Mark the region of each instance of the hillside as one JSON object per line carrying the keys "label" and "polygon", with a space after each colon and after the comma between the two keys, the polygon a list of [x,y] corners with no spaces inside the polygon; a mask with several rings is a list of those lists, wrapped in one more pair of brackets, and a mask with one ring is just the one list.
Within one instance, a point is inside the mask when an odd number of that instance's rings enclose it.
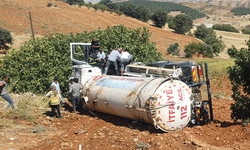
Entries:
{"label": "hillside", "polygon": [[[69,6],[64,2],[52,1],[46,0],[32,1],[32,3],[28,0],[12,0],[8,1],[0,1],[0,27],[6,28],[12,32],[18,35],[27,33],[31,33],[30,29],[29,16],[29,12],[31,12],[33,21],[34,31],[36,35],[43,35],[51,33],[62,33],[66,34],[83,32],[84,30],[89,31],[95,30],[99,28],[105,29],[109,26],[113,26],[123,24],[128,27],[131,28],[147,27],[150,31],[152,33],[151,42],[156,42],[156,47],[161,53],[166,54],[166,50],[170,44],[177,42],[179,43],[181,49],[183,50],[185,45],[192,42],[197,41],[197,40],[191,37],[186,36],[177,34],[154,27],[148,24],[126,16],[124,15],[118,17],[115,13],[111,14],[107,11],[103,13],[100,11],[95,12],[91,7],[88,11],[87,7]],[[58,6],[56,7],[47,7],[48,2],[53,4]]]}

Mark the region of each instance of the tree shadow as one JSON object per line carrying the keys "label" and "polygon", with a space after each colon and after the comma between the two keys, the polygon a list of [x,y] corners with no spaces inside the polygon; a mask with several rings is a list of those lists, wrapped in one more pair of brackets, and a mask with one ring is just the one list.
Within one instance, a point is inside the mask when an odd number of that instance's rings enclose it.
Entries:
{"label": "tree shadow", "polygon": [[235,122],[231,123],[233,122],[223,121],[224,122],[217,120],[215,120],[212,122],[221,124],[220,127],[224,128],[237,125],[241,125],[243,124],[239,122]]}
{"label": "tree shadow", "polygon": [[146,123],[138,121],[139,120],[133,120],[117,116],[109,114],[107,114],[95,111],[93,112],[88,110],[83,113],[83,115],[84,115],[95,118],[98,120],[100,119],[106,122],[111,123],[116,126],[123,126],[130,129],[135,129],[141,131],[149,131],[152,135],[152,133],[156,133],[160,134],[167,133],[159,129],[157,129],[151,124]]}

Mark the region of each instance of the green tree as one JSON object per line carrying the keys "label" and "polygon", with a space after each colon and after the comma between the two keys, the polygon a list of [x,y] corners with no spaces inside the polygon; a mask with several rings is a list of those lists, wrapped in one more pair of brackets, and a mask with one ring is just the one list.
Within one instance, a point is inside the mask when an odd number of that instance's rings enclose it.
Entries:
{"label": "green tree", "polygon": [[125,2],[121,4],[120,7],[120,11],[122,11],[125,15],[135,18],[135,16],[136,12],[135,14],[136,5],[133,4],[129,2]]}
{"label": "green tree", "polygon": [[99,9],[98,4],[94,4],[96,5],[93,5],[93,7],[95,10],[96,11]]}
{"label": "green tree", "polygon": [[175,32],[180,34],[184,34],[192,29],[193,25],[193,22],[191,17],[187,15],[183,14],[180,14],[176,16],[175,15],[174,24],[175,22],[174,27]]}
{"label": "green tree", "polygon": [[235,58],[238,54],[238,50],[234,47],[236,46],[230,46],[232,47],[228,48],[227,52],[230,57]]}
{"label": "green tree", "polygon": [[234,66],[231,66],[228,68],[229,78],[233,87],[232,88],[233,93],[232,98],[234,99],[235,103],[231,104],[231,108],[232,112],[231,114],[231,118],[235,120],[235,121],[239,119],[243,121],[243,125],[247,125],[249,121],[250,117],[250,96],[249,98],[250,90],[250,80],[249,76],[250,72],[250,40],[247,42],[248,48],[241,48],[238,52],[233,55],[236,57]]}
{"label": "green tree", "polygon": [[10,47],[5,44],[12,44],[13,38],[12,40],[11,32],[6,29],[0,28],[0,49],[3,49],[8,50],[9,48]]}
{"label": "green tree", "polygon": [[185,51],[184,49],[185,55],[185,57],[189,58],[193,57],[193,55],[199,51],[200,47],[199,43],[198,43],[193,42],[185,46]]}
{"label": "green tree", "polygon": [[6,75],[10,77],[11,81],[16,82],[13,87],[13,91],[22,92],[28,91],[38,93],[42,93],[44,94],[49,87],[55,76],[60,77],[59,80],[62,92],[68,91],[68,78],[70,77],[72,70],[72,63],[70,57],[70,50],[69,43],[87,43],[91,42],[92,38],[95,37],[99,40],[105,53],[107,54],[110,47],[116,47],[121,46],[125,49],[129,49],[131,55],[133,55],[135,61],[140,61],[145,63],[162,60],[162,55],[157,51],[155,43],[151,43],[149,40],[151,34],[147,28],[129,29],[122,25],[109,27],[105,30],[98,30],[89,32],[85,31],[81,33],[65,35],[58,33],[28,41],[18,50],[9,51],[4,58],[0,60],[0,76]]}
{"label": "green tree", "polygon": [[112,10],[116,10],[119,9],[119,5],[115,3],[109,3],[108,2],[107,7]]}
{"label": "green tree", "polygon": [[198,25],[196,32],[195,30],[195,34],[194,34],[196,38],[198,38],[204,41],[206,38],[206,37],[210,35],[210,30],[203,24],[199,26]]}
{"label": "green tree", "polygon": [[97,6],[103,13],[107,8],[107,6],[103,4],[97,4]]}
{"label": "green tree", "polygon": [[146,22],[150,19],[151,15],[151,11],[150,10],[147,6],[143,6],[141,5],[137,7],[136,6],[135,13],[135,18],[144,22]]}
{"label": "green tree", "polygon": [[179,47],[178,49],[179,45],[178,43],[173,43],[175,44],[170,44],[170,45],[167,50],[169,55],[171,54],[175,56],[179,56],[180,55],[180,51]]}
{"label": "green tree", "polygon": [[161,28],[161,27],[165,26],[165,25],[167,21],[167,12],[165,10],[161,9],[157,9],[157,11],[156,9],[152,16],[152,20],[156,26]]}
{"label": "green tree", "polygon": [[98,3],[101,4],[106,5],[106,6],[110,3],[112,3],[111,0],[102,0]]}

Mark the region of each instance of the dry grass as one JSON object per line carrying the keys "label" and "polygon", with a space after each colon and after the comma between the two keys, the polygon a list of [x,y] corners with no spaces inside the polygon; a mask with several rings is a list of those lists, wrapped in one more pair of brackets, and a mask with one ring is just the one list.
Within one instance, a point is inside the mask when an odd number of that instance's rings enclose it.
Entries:
{"label": "dry grass", "polygon": [[[5,108],[6,108],[8,104],[5,100],[1,98],[0,101],[5,105],[0,106],[0,110],[2,111],[2,116],[7,118],[16,119],[32,120],[37,117],[43,113],[50,110],[49,105],[49,99],[42,95],[35,95],[31,93],[13,94],[14,93],[10,94],[10,95],[15,102],[15,104],[18,108],[19,109],[12,110],[11,108],[9,109],[5,112],[3,112]],[[5,124],[4,122],[3,126],[7,126]]]}

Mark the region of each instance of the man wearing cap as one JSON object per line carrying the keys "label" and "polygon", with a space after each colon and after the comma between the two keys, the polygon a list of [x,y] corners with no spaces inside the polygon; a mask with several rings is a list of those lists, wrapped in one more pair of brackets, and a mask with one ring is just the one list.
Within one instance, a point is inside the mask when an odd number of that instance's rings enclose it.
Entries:
{"label": "man wearing cap", "polygon": [[100,42],[95,39],[97,38],[93,37],[93,39],[91,43],[91,50],[92,48],[91,53],[94,53],[95,51],[99,51],[100,47]]}
{"label": "man wearing cap", "polygon": [[[56,78],[55,76],[54,81],[51,85],[55,85],[56,86],[56,90],[59,91],[60,97],[62,97],[62,94],[58,80],[57,76]],[[63,103],[63,100],[61,98],[60,103]]]}
{"label": "man wearing cap", "polygon": [[106,75],[110,66],[110,64],[113,64],[117,75],[119,75],[117,63],[116,61],[121,58],[121,57],[120,53],[116,50],[114,49],[116,48],[112,48],[112,50],[109,56],[106,64],[105,71],[103,75]]}
{"label": "man wearing cap", "polygon": [[121,76],[123,76],[124,69],[126,65],[132,62],[133,58],[134,57],[130,54],[128,49],[126,49],[125,52],[122,53],[121,56],[120,64],[121,68]]}

